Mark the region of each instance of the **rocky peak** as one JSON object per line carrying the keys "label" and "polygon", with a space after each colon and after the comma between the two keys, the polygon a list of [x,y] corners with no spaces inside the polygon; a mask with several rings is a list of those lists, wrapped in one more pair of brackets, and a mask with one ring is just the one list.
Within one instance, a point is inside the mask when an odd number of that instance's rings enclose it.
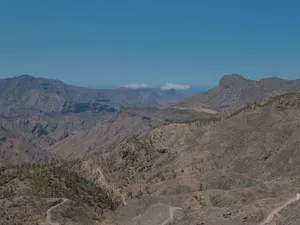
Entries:
{"label": "rocky peak", "polygon": [[232,84],[237,83],[241,81],[249,81],[242,76],[238,74],[230,74],[228,75],[224,75],[220,80],[219,85],[222,86],[227,86]]}
{"label": "rocky peak", "polygon": [[14,77],[18,79],[18,78],[21,79],[27,80],[31,80],[35,79],[35,77],[31,75],[26,74],[21,74],[20,76]]}

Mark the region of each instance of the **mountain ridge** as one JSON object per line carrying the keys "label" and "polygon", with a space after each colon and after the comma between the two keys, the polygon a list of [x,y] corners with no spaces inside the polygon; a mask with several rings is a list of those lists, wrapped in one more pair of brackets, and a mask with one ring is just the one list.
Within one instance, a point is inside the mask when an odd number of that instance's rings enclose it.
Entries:
{"label": "mountain ridge", "polygon": [[86,104],[82,110],[88,111],[92,105],[101,107],[98,110],[106,112],[109,108],[117,110],[125,106],[158,106],[164,103],[169,102],[176,101],[184,98],[185,94],[175,91],[168,90],[164,91],[159,89],[130,89],[126,88],[112,89],[97,89],[75,86],[66,84],[59,80],[40,77],[36,77],[29,75],[21,75],[16,77],[0,79],[0,102],[3,108],[0,112],[0,114],[8,114],[12,109],[21,108],[40,110],[43,112],[60,112],[68,110],[70,106],[78,104]]}
{"label": "mountain ridge", "polygon": [[276,95],[285,93],[290,92],[296,92],[300,90],[300,79],[294,80],[287,80],[275,77],[269,78],[265,78],[258,80],[249,80],[238,74],[231,74],[229,75],[225,75],[221,78],[218,86],[214,87],[203,93],[196,95],[174,104],[175,106],[182,107],[190,107],[195,106],[210,107],[215,110],[222,111],[239,107],[246,103],[258,100],[266,96]]}

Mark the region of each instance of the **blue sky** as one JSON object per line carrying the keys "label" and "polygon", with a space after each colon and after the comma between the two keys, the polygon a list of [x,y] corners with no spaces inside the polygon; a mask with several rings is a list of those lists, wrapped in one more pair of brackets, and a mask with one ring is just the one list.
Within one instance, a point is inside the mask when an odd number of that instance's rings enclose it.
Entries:
{"label": "blue sky", "polygon": [[223,74],[239,73],[250,79],[259,79],[263,77],[277,76],[289,79],[300,78],[300,2],[288,0],[283,1],[259,0],[188,0],[184,1],[170,0],[87,0],[53,0],[49,1],[33,0],[0,0],[0,77],[8,77],[26,73],[36,76],[41,76],[59,79],[72,84],[99,87],[113,87],[132,83],[152,85],[160,85],[166,82],[199,86],[216,85]]}

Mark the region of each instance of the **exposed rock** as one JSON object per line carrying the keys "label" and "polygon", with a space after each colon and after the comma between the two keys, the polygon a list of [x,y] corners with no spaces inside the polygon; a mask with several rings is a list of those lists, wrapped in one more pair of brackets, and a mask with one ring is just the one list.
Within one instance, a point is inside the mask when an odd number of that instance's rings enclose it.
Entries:
{"label": "exposed rock", "polygon": [[168,152],[168,149],[157,149],[158,152],[162,154],[164,154]]}
{"label": "exposed rock", "polygon": [[300,90],[300,80],[286,80],[278,78],[267,78],[256,81],[246,79],[240,75],[236,74],[231,75],[226,75],[221,78],[218,86],[214,88],[210,89],[206,92],[202,93],[186,99],[183,101],[175,105],[178,107],[190,107],[201,106],[205,108],[211,108],[217,110],[224,111],[229,109],[233,109],[241,106],[249,102],[255,101],[267,96],[277,95],[289,92],[295,92]]}

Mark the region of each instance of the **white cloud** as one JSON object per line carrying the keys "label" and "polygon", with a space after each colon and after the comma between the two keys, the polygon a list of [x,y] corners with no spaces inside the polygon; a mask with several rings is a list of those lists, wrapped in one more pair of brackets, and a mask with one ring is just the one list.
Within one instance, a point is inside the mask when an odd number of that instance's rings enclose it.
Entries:
{"label": "white cloud", "polygon": [[167,90],[171,89],[180,90],[185,90],[190,88],[191,87],[190,85],[180,84],[167,83],[163,84],[160,88],[162,90]]}
{"label": "white cloud", "polygon": [[134,89],[143,88],[152,88],[153,86],[152,85],[144,84],[137,84],[131,83],[133,84],[126,84],[119,87],[128,88]]}

